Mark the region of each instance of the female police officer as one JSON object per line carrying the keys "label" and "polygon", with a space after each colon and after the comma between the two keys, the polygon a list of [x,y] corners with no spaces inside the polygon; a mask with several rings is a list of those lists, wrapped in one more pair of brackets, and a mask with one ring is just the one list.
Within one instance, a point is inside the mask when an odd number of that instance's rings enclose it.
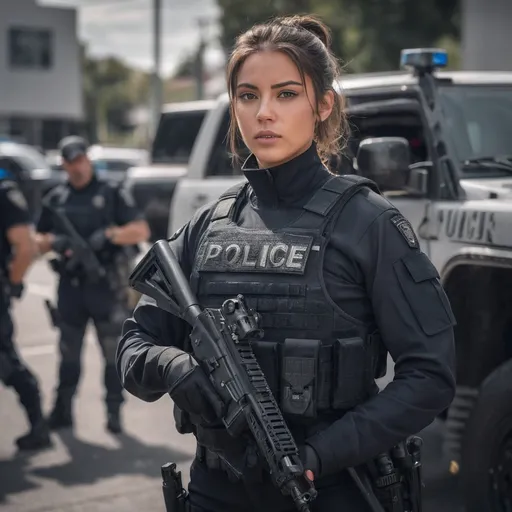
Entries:
{"label": "female police officer", "polygon": [[[247,182],[201,210],[169,241],[203,306],[219,307],[225,299],[241,292],[261,316],[265,337],[254,349],[297,443],[301,445],[306,467],[313,471],[319,493],[312,510],[366,510],[365,502],[345,469],[369,460],[426,426],[451,403],[454,392],[453,316],[434,267],[422,251],[409,223],[378,193],[328,171],[323,163],[336,148],[344,124],[342,101],[331,86],[339,71],[329,48],[329,30],[316,18],[293,16],[256,26],[239,37],[228,64],[228,86],[231,102],[231,145],[235,154],[238,133],[252,153],[242,167]],[[219,411],[218,399],[201,369],[184,348],[189,331],[183,322],[157,308],[153,300],[144,296],[126,323],[117,354],[117,368],[126,390],[145,401],[155,401],[168,391],[178,408],[190,417],[199,444],[189,486],[191,508],[198,511],[293,510],[293,504],[272,486],[267,474],[250,483],[232,478],[229,467],[236,440],[226,438],[222,429],[209,428]],[[379,394],[374,382],[388,351],[395,362],[395,379]],[[177,429],[188,431],[180,421]]]}

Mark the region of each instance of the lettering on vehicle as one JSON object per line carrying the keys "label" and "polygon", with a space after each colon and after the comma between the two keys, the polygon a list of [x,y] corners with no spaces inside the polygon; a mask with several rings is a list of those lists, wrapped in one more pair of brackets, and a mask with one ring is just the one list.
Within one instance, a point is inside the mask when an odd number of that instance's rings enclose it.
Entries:
{"label": "lettering on vehicle", "polygon": [[300,274],[304,273],[311,249],[313,238],[308,236],[284,234],[238,233],[218,233],[208,239],[200,246],[198,271],[233,272],[272,272],[277,273]]}
{"label": "lettering on vehicle", "polygon": [[494,244],[495,222],[495,217],[494,212],[461,210],[453,209],[448,209],[444,210],[440,210],[438,218],[442,233],[451,240],[471,243]]}

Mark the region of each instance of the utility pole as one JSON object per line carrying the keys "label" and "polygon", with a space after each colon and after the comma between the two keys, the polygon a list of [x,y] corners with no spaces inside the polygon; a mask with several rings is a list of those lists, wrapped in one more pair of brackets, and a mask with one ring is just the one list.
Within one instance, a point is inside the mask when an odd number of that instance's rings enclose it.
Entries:
{"label": "utility pole", "polygon": [[196,95],[198,100],[202,100],[204,97],[204,55],[207,44],[206,38],[204,33],[207,26],[209,22],[207,18],[201,17],[197,19],[200,31],[200,37],[199,46],[196,55],[195,71],[196,81]]}
{"label": "utility pole", "polygon": [[161,29],[162,7],[162,0],[153,0],[153,57],[154,65],[151,80],[150,109],[151,113],[149,127],[149,136],[151,140],[154,137],[158,124],[161,112],[162,98],[161,63]]}

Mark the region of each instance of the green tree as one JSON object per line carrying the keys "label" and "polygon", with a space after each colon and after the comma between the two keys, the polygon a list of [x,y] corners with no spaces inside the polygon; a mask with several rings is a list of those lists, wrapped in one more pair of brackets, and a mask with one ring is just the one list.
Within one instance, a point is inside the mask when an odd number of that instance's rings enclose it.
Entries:
{"label": "green tree", "polygon": [[369,70],[374,71],[384,71],[397,69],[401,48],[428,47],[436,45],[440,39],[447,36],[457,40],[460,36],[460,23],[459,0],[424,0],[420,2],[413,0],[365,0],[363,7],[361,0],[343,0],[344,7],[358,28],[358,33],[353,41],[353,45],[351,49],[354,53],[355,71]]}
{"label": "green tree", "polygon": [[225,49],[229,51],[238,35],[256,22],[260,22],[277,15],[306,12],[318,14],[330,27],[333,39],[332,48],[347,72],[381,71],[398,69],[400,50],[407,47],[432,46],[444,38],[448,38],[452,43],[458,41],[460,34],[460,0],[372,0],[272,0],[248,3],[243,0],[218,0],[221,8],[222,42]]}
{"label": "green tree", "polygon": [[83,59],[83,81],[84,99],[89,130],[88,136],[92,142],[105,141],[112,134],[124,133],[129,127],[126,125],[127,113],[135,106],[145,102],[148,94],[149,80],[147,73],[134,70],[117,58],[93,59],[84,54]]}

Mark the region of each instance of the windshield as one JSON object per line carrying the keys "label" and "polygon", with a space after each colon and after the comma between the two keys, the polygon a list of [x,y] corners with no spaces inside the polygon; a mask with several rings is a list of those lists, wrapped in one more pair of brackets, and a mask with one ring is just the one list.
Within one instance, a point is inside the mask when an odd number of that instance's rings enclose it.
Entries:
{"label": "windshield", "polygon": [[205,113],[205,111],[196,111],[169,112],[162,115],[152,147],[152,159],[153,163],[188,163],[189,158],[197,135],[201,126]]}
{"label": "windshield", "polygon": [[[439,92],[447,123],[447,131],[450,135],[460,161],[473,160],[483,158],[506,156],[512,155],[512,144],[510,135],[512,131],[512,86],[486,85],[471,86],[467,85],[440,86]],[[491,166],[480,170],[487,174],[493,170]]]}

